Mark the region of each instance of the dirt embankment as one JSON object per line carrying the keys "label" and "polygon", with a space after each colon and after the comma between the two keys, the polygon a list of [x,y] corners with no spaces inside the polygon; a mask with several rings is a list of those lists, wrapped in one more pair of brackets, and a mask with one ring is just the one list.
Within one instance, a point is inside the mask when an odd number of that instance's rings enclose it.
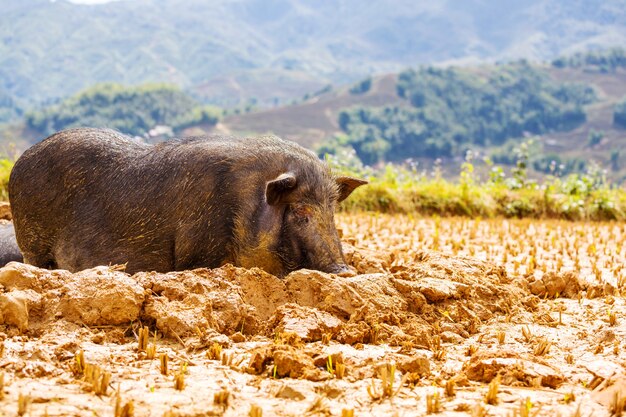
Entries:
{"label": "dirt embankment", "polygon": [[[32,415],[122,415],[155,416],[246,415],[262,408],[263,415],[343,415],[342,410],[354,410],[356,415],[421,415],[435,395],[438,409],[453,413],[474,410],[499,413],[521,396],[509,390],[490,406],[483,401],[482,387],[495,380],[507,386],[551,392],[547,401],[549,411],[574,407],[552,399],[564,387],[575,396],[574,367],[561,367],[537,350],[542,341],[528,323],[558,326],[553,307],[544,300],[557,295],[575,297],[586,287],[574,274],[546,275],[540,280],[510,277],[502,266],[462,257],[449,257],[433,252],[418,252],[410,267],[396,264],[393,253],[370,252],[349,246],[345,248],[347,261],[359,271],[357,276],[344,278],[309,270],[296,271],[282,280],[257,269],[247,270],[229,266],[164,274],[142,272],[131,276],[115,268],[100,267],[73,274],[66,271],[49,271],[13,262],[0,270],[0,322],[3,326],[1,368],[5,375],[0,409],[7,414],[17,413],[19,402]],[[624,369],[612,362],[594,371],[595,383],[609,389]],[[521,330],[523,335],[514,344],[507,334]],[[588,410],[607,410],[591,401],[584,406]],[[444,397],[446,383],[459,393]],[[598,295],[607,289],[596,288]]]}
{"label": "dirt embankment", "polygon": [[[238,332],[246,337],[261,336],[272,337],[277,333],[294,332],[305,342],[319,341],[328,332],[339,342],[348,344],[382,342],[397,346],[408,341],[427,347],[430,337],[438,333],[438,326],[445,325],[447,338],[468,337],[468,332],[497,313],[506,314],[520,310],[534,298],[525,290],[525,283],[511,281],[502,268],[469,259],[456,259],[425,251],[413,268],[390,266],[390,259],[378,258],[373,254],[346,248],[347,259],[360,273],[353,277],[340,277],[310,270],[299,270],[281,280],[258,269],[249,270],[227,266],[212,270],[202,269],[164,274],[149,272],[131,276],[115,268],[99,267],[73,274],[62,270],[49,271],[14,262],[0,270],[0,283],[3,287],[0,302],[3,322],[22,332],[38,334],[67,326],[115,326],[138,322],[151,326],[165,336],[187,338],[207,329],[228,336]],[[446,326],[442,319],[455,324]]]}

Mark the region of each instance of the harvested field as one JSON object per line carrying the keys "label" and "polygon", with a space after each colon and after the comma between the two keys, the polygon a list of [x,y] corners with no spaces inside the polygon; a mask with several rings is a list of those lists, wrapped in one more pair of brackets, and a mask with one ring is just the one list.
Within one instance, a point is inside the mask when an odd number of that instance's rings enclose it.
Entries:
{"label": "harvested field", "polygon": [[0,410],[3,415],[62,416],[305,416],[418,416],[438,413],[443,416],[600,416],[621,415],[626,394],[624,301],[626,224],[517,220],[436,219],[364,214],[339,216],[347,260],[359,273],[351,277],[338,277],[314,271],[296,271],[282,280],[256,269],[246,270],[228,266],[165,274],[141,273],[130,276],[114,267],[100,267],[74,274],[64,271],[47,271],[13,262],[0,270],[0,301],[2,352],[0,364],[2,388]]}

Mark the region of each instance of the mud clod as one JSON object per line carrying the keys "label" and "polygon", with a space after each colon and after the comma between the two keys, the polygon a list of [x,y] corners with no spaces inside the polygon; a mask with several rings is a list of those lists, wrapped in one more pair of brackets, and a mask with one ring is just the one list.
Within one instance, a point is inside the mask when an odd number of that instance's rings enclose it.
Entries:
{"label": "mud clod", "polygon": [[310,342],[321,340],[324,334],[338,332],[342,325],[342,321],[329,313],[313,308],[301,306],[293,303],[289,303],[278,307],[275,314],[269,319],[268,329],[271,334],[272,331],[281,333],[286,332],[297,334],[303,341]]}
{"label": "mud clod", "polygon": [[416,353],[416,354],[398,361],[398,369],[404,373],[416,373],[422,377],[428,376],[430,373],[430,362],[428,358],[425,354],[421,353]]}
{"label": "mud clod", "polygon": [[306,376],[311,376],[311,374],[318,370],[315,366],[312,358],[304,353],[294,350],[288,349],[290,350],[276,350],[273,354],[275,373],[277,377],[301,378]]}
{"label": "mud clod", "polygon": [[14,290],[7,294],[0,294],[0,323],[17,327],[21,333],[28,328],[29,321],[28,308],[29,301],[32,305],[39,301],[39,297],[35,294],[18,290]]}
{"label": "mud clod", "polygon": [[496,353],[479,354],[474,355],[464,370],[466,376],[470,380],[488,383],[499,375],[503,384],[508,385],[519,385],[529,387],[543,386],[555,389],[565,382],[566,378],[559,372],[548,365],[525,359],[515,354],[505,354],[501,356]]}
{"label": "mud clod", "polygon": [[529,288],[532,294],[541,297],[549,297],[553,298],[557,296],[572,298],[576,298],[582,287],[576,274],[572,270],[561,274],[550,272],[543,275],[541,278],[529,283]]}

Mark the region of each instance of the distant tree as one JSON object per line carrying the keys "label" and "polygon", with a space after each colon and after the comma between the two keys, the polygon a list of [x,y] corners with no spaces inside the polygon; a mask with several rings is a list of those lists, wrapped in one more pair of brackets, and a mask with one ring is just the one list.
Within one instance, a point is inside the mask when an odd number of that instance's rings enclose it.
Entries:
{"label": "distant tree", "polygon": [[367,92],[371,89],[372,82],[372,78],[368,77],[354,85],[350,88],[349,92],[354,95],[363,94]]}
{"label": "distant tree", "polygon": [[175,122],[173,126],[175,130],[181,130],[193,126],[201,124],[210,125],[216,125],[224,113],[222,109],[212,106],[202,106],[200,107],[196,107],[189,112],[179,117]]}
{"label": "distant tree", "polygon": [[552,61],[552,66],[559,68],[564,68],[568,67],[575,68],[590,68],[602,72],[613,72],[620,68],[626,68],[626,49],[618,47],[606,50],[591,51],[582,53],[578,53],[568,56],[559,57]]}
{"label": "distant tree", "polygon": [[13,96],[6,92],[0,87],[0,123],[9,121],[19,117],[23,115],[23,111],[22,107],[18,102]]}
{"label": "distant tree", "polygon": [[313,92],[313,96],[318,96],[332,91],[333,87],[331,84],[327,84],[322,88],[314,93]]}
{"label": "distant tree", "polygon": [[610,156],[611,171],[619,171],[620,167],[620,160],[619,162],[620,156],[620,151],[618,150],[612,150]]}
{"label": "distant tree", "polygon": [[593,129],[591,129],[588,135],[588,147],[592,147],[600,143],[604,137],[604,132],[602,131],[596,131]]}
{"label": "distant tree", "polygon": [[613,119],[613,123],[616,127],[626,129],[626,97],[624,100],[614,106]]}
{"label": "distant tree", "polygon": [[552,66],[556,67],[557,68],[563,68],[567,67],[568,62],[566,58],[564,57],[559,57],[552,61]]}
{"label": "distant tree", "polygon": [[350,112],[344,110],[339,113],[338,119],[339,127],[344,131],[348,131],[348,126],[350,122]]}

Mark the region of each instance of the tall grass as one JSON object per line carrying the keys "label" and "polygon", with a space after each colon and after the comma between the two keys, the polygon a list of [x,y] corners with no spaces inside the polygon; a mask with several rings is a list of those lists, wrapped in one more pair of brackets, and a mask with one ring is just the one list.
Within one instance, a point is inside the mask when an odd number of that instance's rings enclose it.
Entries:
{"label": "tall grass", "polygon": [[1,158],[0,161],[0,201],[8,201],[8,184],[11,171],[15,161],[5,158]]}
{"label": "tall grass", "polygon": [[376,170],[363,166],[353,154],[347,153],[327,157],[327,162],[338,172],[367,178],[371,184],[357,189],[350,198],[343,203],[340,209],[344,211],[368,211],[445,216],[541,218],[557,218],[573,220],[626,220],[626,191],[610,184],[606,179],[602,170],[592,165],[586,173],[572,174],[566,177],[547,176],[540,182],[528,179],[526,168],[528,159],[522,149],[516,166],[508,177],[500,166],[492,166],[488,178],[482,180],[475,174],[471,152],[461,167],[461,174],[458,180],[453,181],[444,179],[436,167],[432,173],[419,172],[411,166],[386,165],[383,169]]}
{"label": "tall grass", "polygon": [[[418,172],[414,167],[389,164],[378,170],[365,166],[352,153],[343,153],[333,156],[327,156],[327,161],[335,172],[367,178],[371,184],[359,188],[342,204],[340,210],[349,212],[365,211],[446,216],[541,218],[557,218],[573,220],[626,220],[626,190],[611,185],[606,179],[602,171],[592,165],[586,173],[570,175],[566,177],[547,176],[540,182],[528,179],[526,169],[527,158],[522,153],[511,175],[507,177],[501,167],[492,166],[489,178],[481,180],[475,175],[472,157],[469,153],[461,167],[461,175],[457,181],[445,180],[437,168],[430,173]],[[8,181],[14,161],[4,157],[0,162],[0,201],[8,201]]]}

